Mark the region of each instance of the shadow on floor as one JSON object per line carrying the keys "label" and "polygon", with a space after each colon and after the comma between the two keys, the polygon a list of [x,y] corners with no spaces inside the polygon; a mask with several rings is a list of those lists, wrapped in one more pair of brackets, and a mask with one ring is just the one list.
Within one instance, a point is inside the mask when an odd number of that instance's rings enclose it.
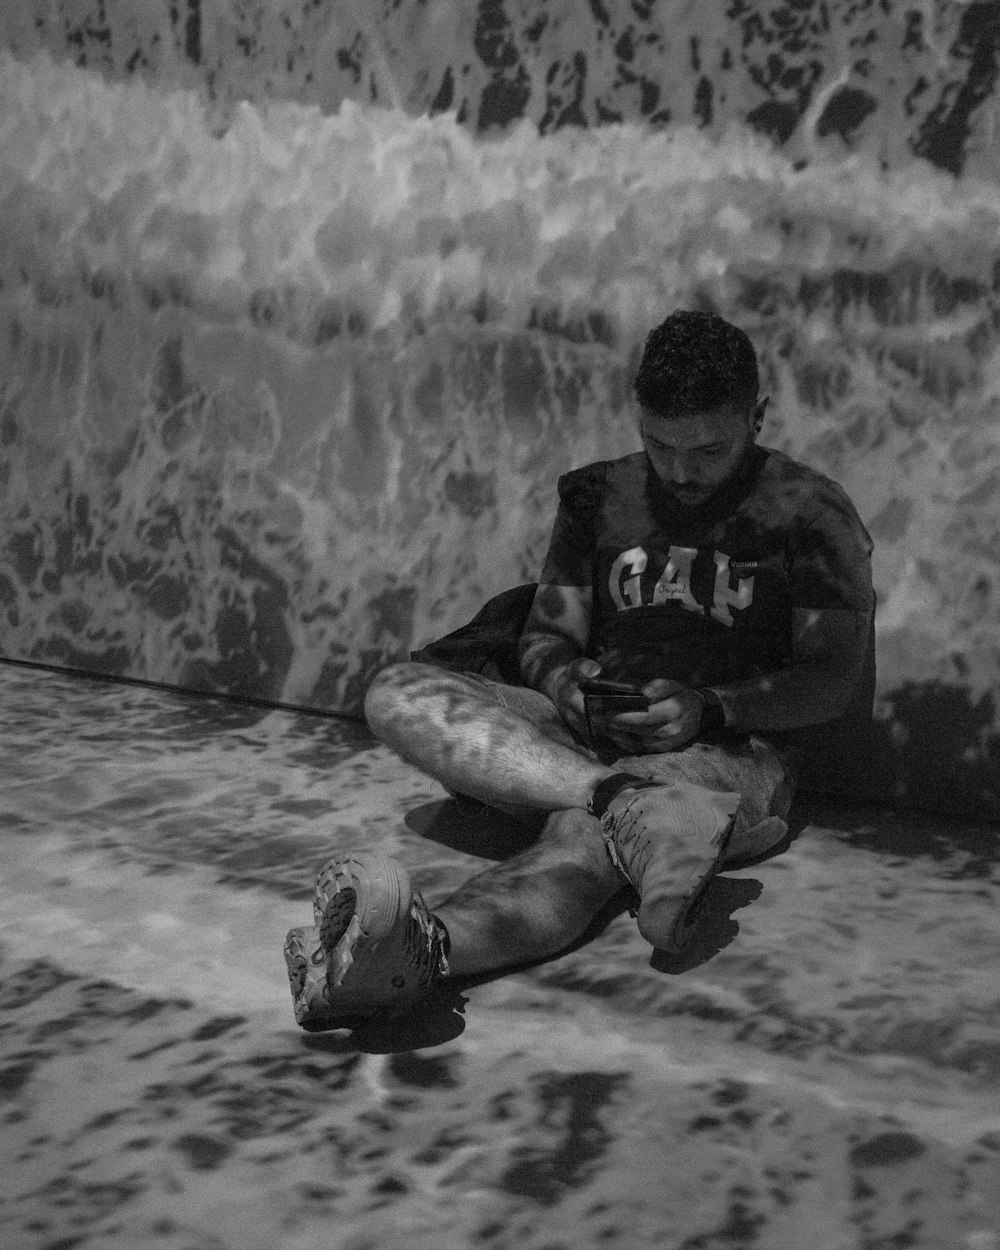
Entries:
{"label": "shadow on floor", "polygon": [[959,818],[949,821],[938,815],[909,811],[901,811],[875,804],[846,805],[842,800],[809,795],[796,799],[791,834],[796,837],[810,823],[846,836],[845,840],[854,848],[907,859],[927,858],[939,865],[939,874],[950,880],[989,877],[995,872],[1000,852],[1000,826]]}
{"label": "shadow on floor", "polygon": [[301,1043],[313,1052],[339,1056],[355,1053],[380,1054],[398,1054],[442,1046],[462,1035],[465,1028],[464,1009],[467,1001],[459,988],[452,993],[450,1003],[444,1003],[437,1009],[422,1008],[420,1012],[388,1020],[373,1020],[363,1023],[348,1033],[340,1031],[304,1035]]}
{"label": "shadow on floor", "polygon": [[409,811],[405,817],[405,825],[412,833],[453,850],[496,862],[501,862],[529,847],[538,836],[546,818],[541,813],[536,821],[523,822],[474,800],[447,799],[424,804]]}

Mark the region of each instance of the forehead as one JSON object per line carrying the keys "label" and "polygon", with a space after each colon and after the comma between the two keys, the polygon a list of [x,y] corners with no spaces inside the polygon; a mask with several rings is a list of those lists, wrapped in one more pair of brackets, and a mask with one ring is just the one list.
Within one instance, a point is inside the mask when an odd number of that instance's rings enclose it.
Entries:
{"label": "forehead", "polygon": [[693,450],[707,446],[721,444],[733,444],[742,439],[746,431],[746,416],[735,409],[726,408],[686,415],[681,417],[664,417],[644,408],[641,411],[641,430],[643,437],[663,446],[679,450]]}

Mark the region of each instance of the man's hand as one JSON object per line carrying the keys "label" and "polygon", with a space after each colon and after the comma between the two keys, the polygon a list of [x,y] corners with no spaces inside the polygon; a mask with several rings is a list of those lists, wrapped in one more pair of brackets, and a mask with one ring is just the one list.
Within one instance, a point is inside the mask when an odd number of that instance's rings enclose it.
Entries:
{"label": "man's hand", "polygon": [[584,679],[597,677],[601,671],[601,664],[591,659],[579,658],[566,665],[553,671],[546,680],[544,691],[555,705],[560,715],[570,728],[585,738],[588,732],[583,696],[579,683]]}
{"label": "man's hand", "polygon": [[667,753],[681,749],[695,738],[699,729],[704,708],[704,700],[694,689],[667,679],[655,679],[641,688],[650,701],[650,706],[646,712],[619,713],[607,719],[605,733],[615,744],[637,754]]}

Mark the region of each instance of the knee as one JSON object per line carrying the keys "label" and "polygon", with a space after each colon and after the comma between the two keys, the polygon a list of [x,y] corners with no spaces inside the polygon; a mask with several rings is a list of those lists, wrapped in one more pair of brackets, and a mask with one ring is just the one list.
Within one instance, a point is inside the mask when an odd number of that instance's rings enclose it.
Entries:
{"label": "knee", "polygon": [[383,737],[398,719],[400,712],[411,698],[414,684],[419,681],[426,666],[409,662],[392,664],[378,672],[369,686],[365,696],[364,711],[368,725],[377,736]]}
{"label": "knee", "polygon": [[468,694],[467,683],[463,675],[420,662],[405,661],[389,665],[377,673],[366,692],[364,710],[368,725],[379,738],[393,745],[395,735],[412,735],[434,705],[451,700],[458,694]]}

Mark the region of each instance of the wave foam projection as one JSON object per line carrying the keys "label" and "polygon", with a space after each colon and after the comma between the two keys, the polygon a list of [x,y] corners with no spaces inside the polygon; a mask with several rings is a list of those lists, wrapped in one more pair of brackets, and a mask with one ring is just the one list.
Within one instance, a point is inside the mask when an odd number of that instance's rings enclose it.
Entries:
{"label": "wave foam projection", "polygon": [[[237,314],[262,292],[274,306],[267,315],[294,337],[313,341],[334,302],[375,329],[472,313],[483,319],[523,325],[539,306],[564,323],[595,312],[614,326],[616,341],[631,342],[696,280],[725,299],[734,275],[763,267],[821,273],[847,264],[869,272],[908,255],[925,268],[931,253],[948,270],[981,270],[982,249],[995,252],[999,211],[991,188],[955,184],[923,165],[887,179],[863,159],[796,171],[781,156],[741,131],[717,143],[694,131],[654,132],[629,124],[541,138],[527,123],[502,139],[477,143],[449,116],[419,119],[345,103],[334,117],[293,104],[238,108],[224,134],[213,134],[209,116],[192,92],[156,94],[139,85],[113,86],[40,57],[25,65],[7,56],[0,63],[0,131],[9,221],[20,251],[46,238],[37,265],[58,270],[71,258],[87,269],[127,270],[141,283],[164,284],[206,312]],[[31,202],[16,212],[17,189]]]}

